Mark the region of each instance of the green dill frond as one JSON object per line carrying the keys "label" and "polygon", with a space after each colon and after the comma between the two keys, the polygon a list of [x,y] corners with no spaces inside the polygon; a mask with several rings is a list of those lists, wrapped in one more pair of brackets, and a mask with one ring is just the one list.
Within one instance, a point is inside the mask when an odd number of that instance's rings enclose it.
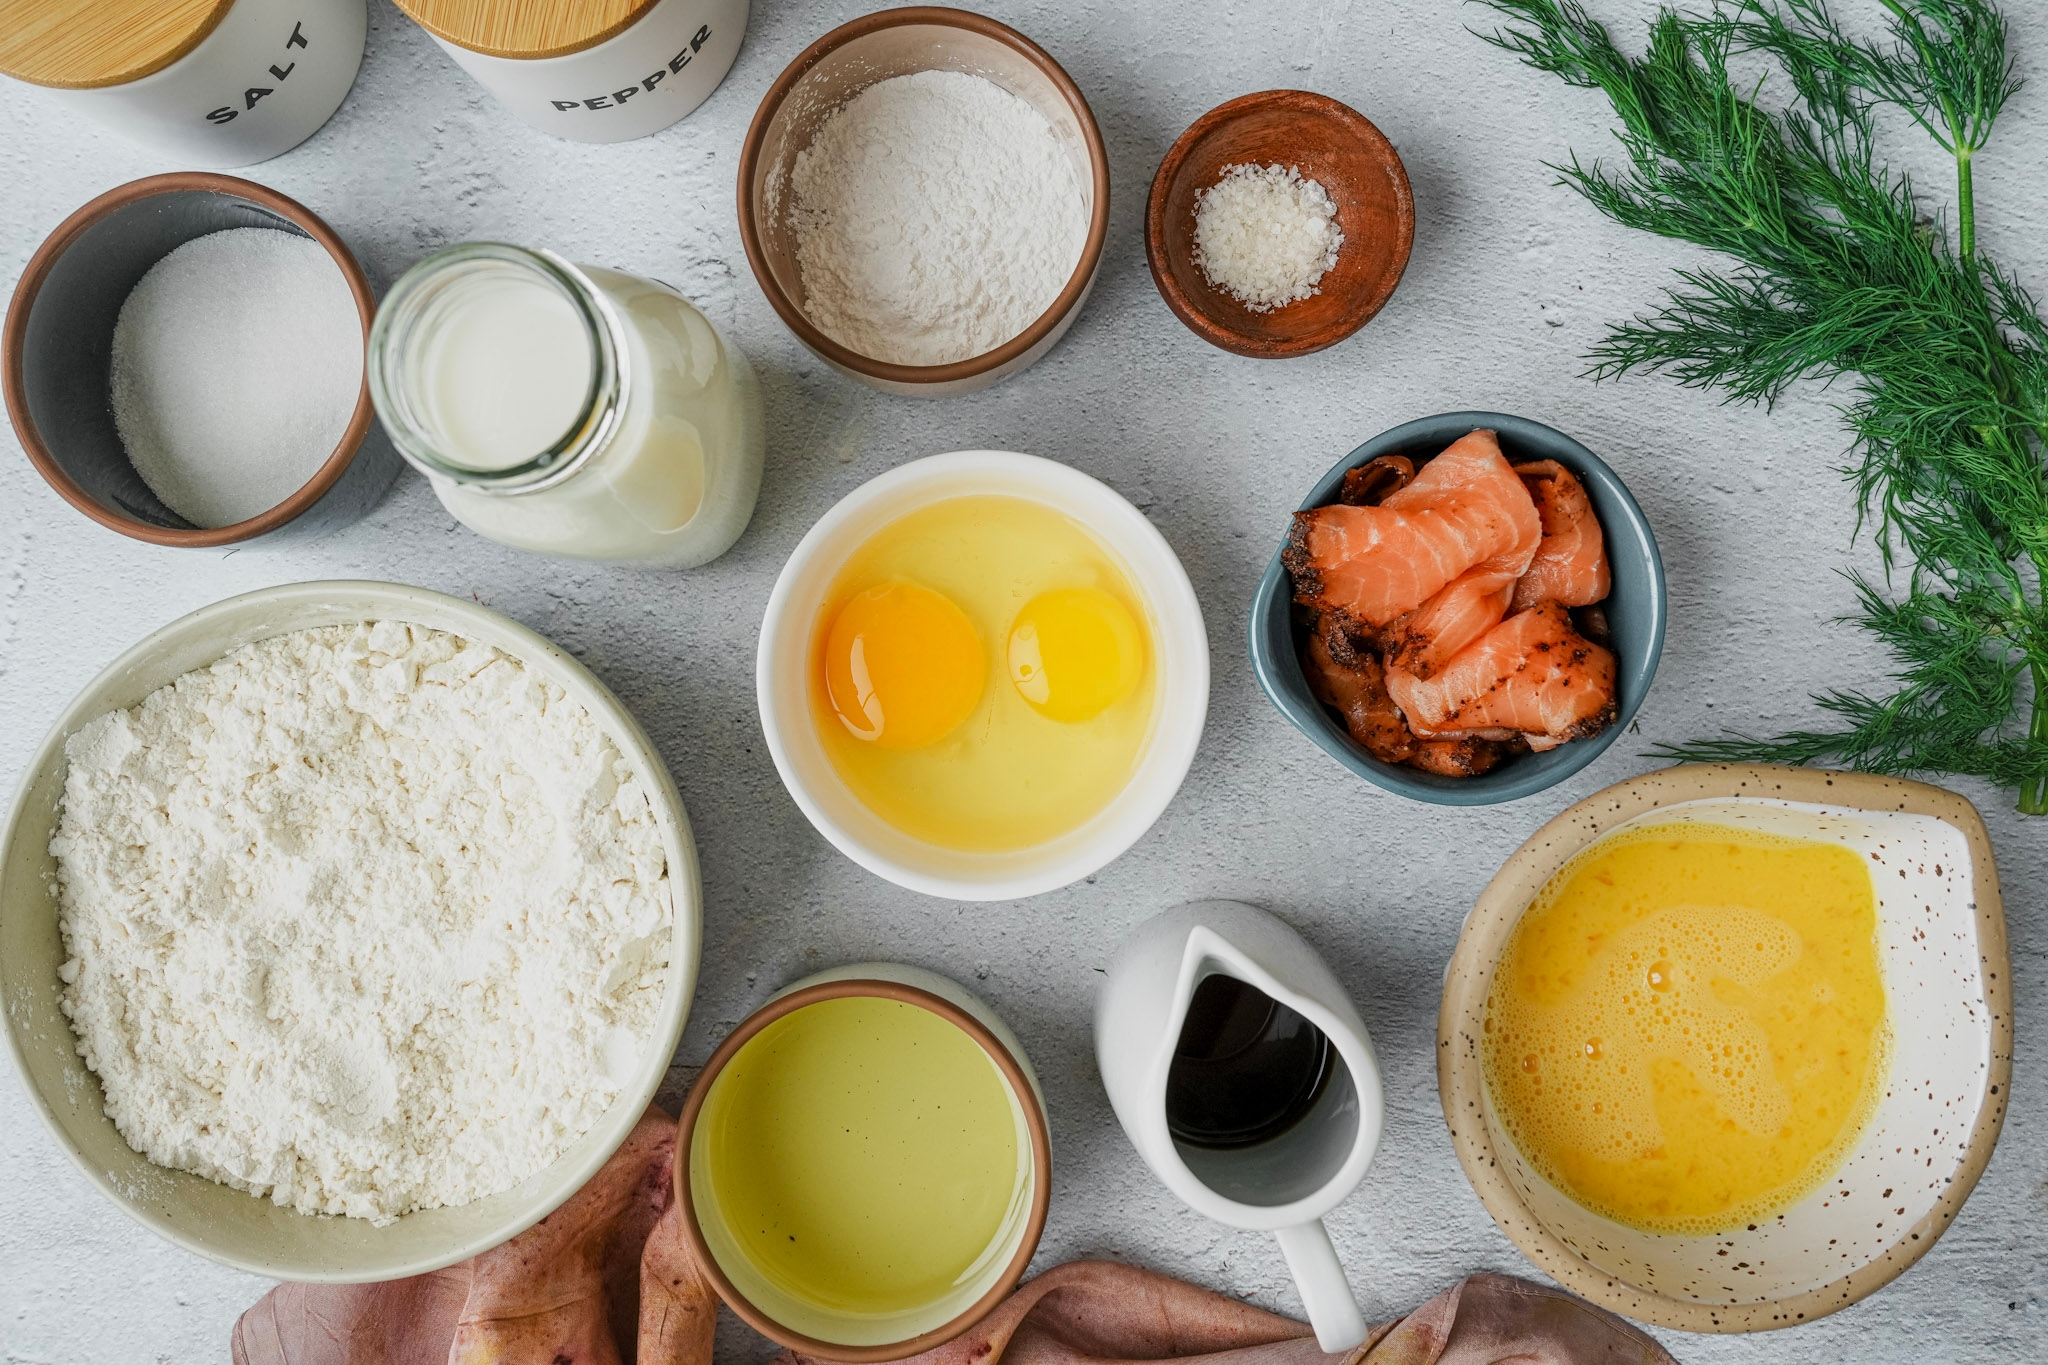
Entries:
{"label": "green dill frond", "polygon": [[[1485,40],[1610,100],[1621,157],[1555,164],[1560,180],[1621,225],[1702,246],[1730,258],[1726,268],[1682,272],[1657,309],[1613,328],[1588,358],[1599,381],[1651,370],[1734,401],[1771,404],[1800,379],[1838,387],[1851,440],[1847,475],[1891,573],[1909,567],[1906,592],[1894,601],[1862,582],[1859,623],[1886,643],[1900,667],[1888,697],[1838,689],[1815,699],[1841,726],[1762,739],[1733,735],[1666,750],[1675,756],[1835,762],[1880,770],[1971,773],[2020,787],[2022,810],[2048,814],[2048,622],[2039,600],[2048,558],[2048,492],[2042,452],[2048,433],[2048,326],[2021,282],[1975,254],[1971,164],[2019,81],[2007,52],[2005,20],[1987,0],[1888,0],[1890,42],[1850,39],[1822,0],[1711,0],[1701,13],[1659,12],[1642,57],[1627,56],[1576,0],[1484,0],[1505,22]],[[1875,117],[1887,107],[1902,111],[1955,158],[1954,241],[1908,180],[1876,159]],[[1762,57],[1776,73],[1761,81],[1736,79],[1730,62]]]}

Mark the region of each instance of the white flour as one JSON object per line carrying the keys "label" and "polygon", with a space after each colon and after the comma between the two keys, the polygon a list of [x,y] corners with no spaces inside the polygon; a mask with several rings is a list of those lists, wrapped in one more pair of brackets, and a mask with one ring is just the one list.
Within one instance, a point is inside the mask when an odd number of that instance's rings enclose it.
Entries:
{"label": "white flour", "polygon": [[792,220],[808,318],[831,338],[866,357],[899,364],[942,365],[984,354],[1020,334],[1051,306],[1075,270],[1085,244],[1089,220],[1075,163],[1044,116],[1027,101],[976,75],[927,70],[872,84],[826,118],[791,168]]}
{"label": "white flour", "polygon": [[72,738],[60,826],[53,840],[66,950],[63,1003],[121,1134],[143,1155],[302,1210],[377,1219],[494,1194],[539,1171],[595,1124],[639,1060],[666,983],[673,910],[664,847],[647,794],[586,709],[506,655],[441,632],[386,622],[303,631],[258,642],[86,726]]}

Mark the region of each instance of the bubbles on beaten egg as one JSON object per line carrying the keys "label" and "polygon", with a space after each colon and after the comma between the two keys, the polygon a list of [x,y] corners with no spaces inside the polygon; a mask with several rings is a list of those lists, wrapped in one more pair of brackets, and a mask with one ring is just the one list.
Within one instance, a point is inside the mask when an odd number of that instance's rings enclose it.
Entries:
{"label": "bubbles on beaten egg", "polygon": [[851,734],[885,748],[916,749],[939,741],[965,721],[980,701],[988,670],[982,640],[961,608],[946,596],[916,583],[897,581],[872,587],[852,596],[836,615],[827,638],[825,653],[826,691],[833,709]]}
{"label": "bubbles on beaten egg", "polygon": [[1786,1206],[1843,1157],[1879,1093],[1888,1050],[1883,987],[1877,958],[1875,889],[1858,854],[1837,845],[1702,824],[1648,827],[1603,839],[1553,878],[1520,921],[1497,967],[1483,1025],[1486,1070],[1497,1118],[1542,1175],[1584,1205],[1632,1226],[1689,1236],[1711,1232]]}
{"label": "bubbles on beaten egg", "polygon": [[1795,963],[1803,950],[1799,935],[1786,923],[1748,907],[1680,905],[1624,929],[1565,1000],[1545,1007],[1521,992],[1496,992],[1489,1004],[1490,1031],[1500,1055],[1520,1057],[1517,1080],[1551,1102],[1519,1108],[1512,1125],[1539,1146],[1562,1145],[1596,1158],[1619,1162],[1657,1155],[1665,1137],[1657,1115],[1653,1083],[1659,1063],[1675,1063],[1706,1091],[1715,1109],[1755,1136],[1774,1134],[1789,1116],[1790,1099],[1773,1066],[1768,1037],[1739,997]]}

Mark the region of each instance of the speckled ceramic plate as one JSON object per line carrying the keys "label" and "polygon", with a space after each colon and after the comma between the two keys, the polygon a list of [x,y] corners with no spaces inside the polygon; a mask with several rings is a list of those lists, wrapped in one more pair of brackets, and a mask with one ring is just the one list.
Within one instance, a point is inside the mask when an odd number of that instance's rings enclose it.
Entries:
{"label": "speckled ceramic plate", "polygon": [[[1702,1332],[1746,1332],[1795,1325],[1839,1310],[1882,1287],[1927,1252],[1967,1199],[1997,1142],[2010,1083],[2012,1036],[2010,979],[2004,919],[1992,853],[1981,817],[1966,799],[1940,788],[1894,778],[1753,765],[1677,767],[1616,784],[1573,806],[1534,834],[1502,867],[1469,915],[1447,973],[1437,1036],[1440,1096],[1455,1148],[1473,1186],[1498,1225],[1530,1259],[1570,1290],[1644,1322]],[[1485,1084],[1479,1041],[1495,965],[1512,931],[1534,896],[1572,857],[1609,832],[1646,820],[1708,820],[1839,842],[1868,858],[1878,891],[1880,955],[1893,1034],[1891,1074],[1878,1108],[1842,1167],[1809,1195],[1765,1223],[1711,1236],[1655,1235],[1624,1227],[1577,1205],[1530,1166],[1503,1131]]]}

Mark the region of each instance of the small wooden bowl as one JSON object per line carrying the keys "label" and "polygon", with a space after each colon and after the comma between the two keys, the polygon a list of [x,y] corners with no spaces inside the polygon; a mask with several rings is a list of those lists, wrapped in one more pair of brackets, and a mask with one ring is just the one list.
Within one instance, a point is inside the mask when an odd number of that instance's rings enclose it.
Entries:
{"label": "small wooden bowl", "polygon": [[[1414,200],[1405,168],[1392,144],[1368,119],[1342,103],[1310,91],[1278,90],[1247,95],[1218,106],[1192,124],[1168,151],[1155,176],[1147,204],[1146,247],[1153,278],[1168,307],[1193,331],[1219,348],[1258,359],[1303,355],[1329,347],[1356,332],[1383,307],[1398,283],[1409,257],[1414,233]],[[1335,265],[1319,282],[1317,295],[1260,314],[1209,283],[1194,255],[1196,195],[1219,181],[1224,167],[1239,164],[1291,166],[1320,183],[1334,202],[1344,239]]]}
{"label": "small wooden bowl", "polygon": [[[878,11],[853,19],[821,37],[792,62],[768,89],[742,142],[738,168],[738,226],[749,263],[769,304],[804,345],[841,373],[881,391],[910,396],[947,396],[983,389],[1034,364],[1064,336],[1093,286],[1107,236],[1110,186],[1107,154],[1097,122],[1080,88],[1050,54],[1019,32],[989,17],[948,7],[916,6]],[[1045,312],[1019,335],[981,355],[942,365],[905,365],[864,356],[826,335],[807,316],[787,182],[794,161],[829,115],[870,84],[926,70],[966,72],[989,80],[1037,108],[1071,156],[1088,202],[1089,226],[1081,254],[1066,285]]]}

